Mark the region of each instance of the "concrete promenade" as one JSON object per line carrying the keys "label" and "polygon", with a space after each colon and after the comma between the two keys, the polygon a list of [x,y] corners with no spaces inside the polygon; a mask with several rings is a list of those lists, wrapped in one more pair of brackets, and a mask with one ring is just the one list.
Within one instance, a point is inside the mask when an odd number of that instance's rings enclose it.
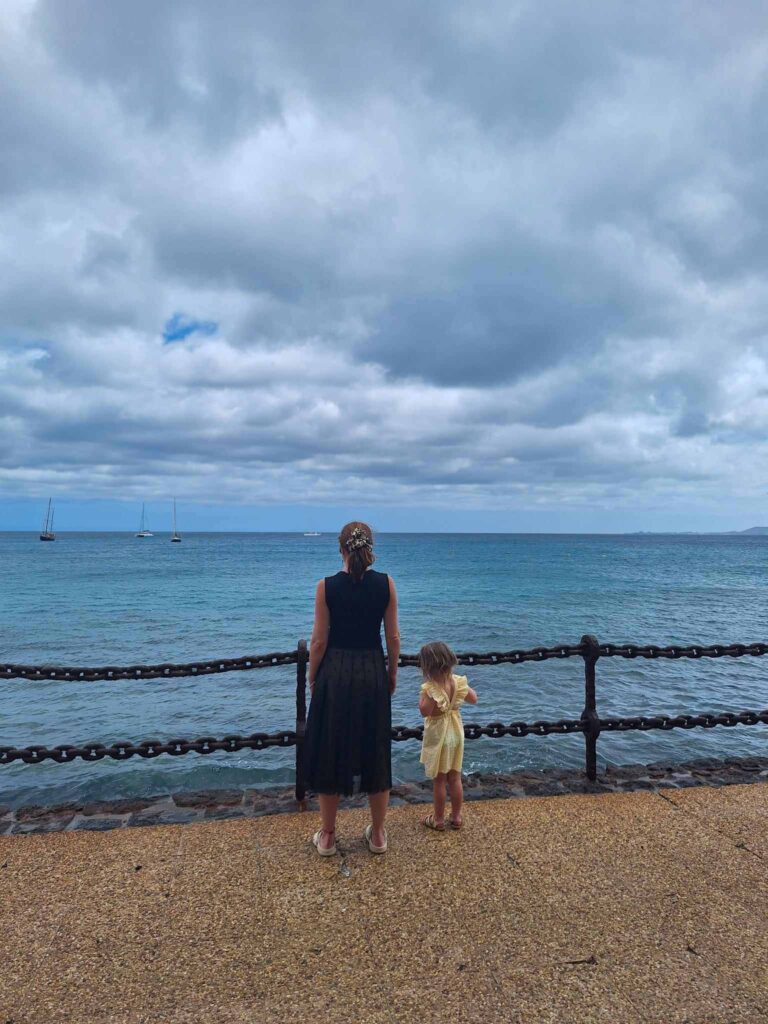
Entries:
{"label": "concrete promenade", "polygon": [[373,859],[362,846],[365,811],[352,809],[340,816],[340,857],[319,859],[307,840],[318,820],[313,813],[96,832],[79,831],[0,837],[0,1024],[231,1022],[497,1022],[757,1024],[768,1019],[768,784],[651,792],[478,801],[467,806],[464,832],[435,834],[421,828],[422,806],[394,807],[389,824],[390,853]]}

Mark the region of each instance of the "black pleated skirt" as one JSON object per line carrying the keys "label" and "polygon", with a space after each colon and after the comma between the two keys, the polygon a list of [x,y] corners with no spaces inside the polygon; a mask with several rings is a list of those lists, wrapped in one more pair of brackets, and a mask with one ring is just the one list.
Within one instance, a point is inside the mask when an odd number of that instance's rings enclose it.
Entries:
{"label": "black pleated skirt", "polygon": [[326,653],[318,671],[308,714],[304,747],[304,767],[308,788],[317,793],[351,795],[358,792],[375,793],[391,788],[391,701],[388,676],[383,651],[330,648]]}

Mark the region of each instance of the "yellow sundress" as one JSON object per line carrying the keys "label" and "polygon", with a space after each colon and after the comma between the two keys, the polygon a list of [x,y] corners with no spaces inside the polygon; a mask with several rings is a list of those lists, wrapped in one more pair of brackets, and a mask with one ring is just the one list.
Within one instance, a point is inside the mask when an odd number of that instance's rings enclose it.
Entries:
{"label": "yellow sundress", "polygon": [[420,761],[424,764],[427,777],[432,778],[439,774],[454,770],[460,771],[462,767],[464,744],[464,731],[460,708],[466,698],[469,688],[466,676],[453,675],[454,687],[453,699],[449,700],[448,695],[442,687],[429,680],[422,684],[420,694],[427,694],[437,705],[439,710],[436,715],[425,718],[423,740]]}

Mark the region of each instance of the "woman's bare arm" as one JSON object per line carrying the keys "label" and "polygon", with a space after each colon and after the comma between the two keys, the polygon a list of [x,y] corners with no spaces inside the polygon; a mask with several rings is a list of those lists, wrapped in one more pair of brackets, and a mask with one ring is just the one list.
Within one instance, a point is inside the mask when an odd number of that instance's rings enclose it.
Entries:
{"label": "woman's bare arm", "polygon": [[310,646],[309,668],[308,672],[310,691],[312,691],[320,664],[326,651],[330,624],[330,617],[325,598],[325,583],[324,579],[318,582],[316,590],[314,622]]}
{"label": "woman's bare arm", "polygon": [[384,627],[388,661],[390,694],[394,694],[396,687],[398,663],[400,652],[400,640],[398,618],[398,608],[396,588],[393,579],[389,577],[389,585],[390,599],[384,615]]}

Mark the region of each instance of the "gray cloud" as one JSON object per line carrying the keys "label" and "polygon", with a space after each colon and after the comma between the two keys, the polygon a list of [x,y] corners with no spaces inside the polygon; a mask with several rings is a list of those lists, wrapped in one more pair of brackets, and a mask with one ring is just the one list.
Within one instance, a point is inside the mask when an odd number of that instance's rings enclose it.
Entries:
{"label": "gray cloud", "polygon": [[[164,493],[238,501],[331,501],[339,494],[387,503],[507,506],[706,502],[724,490],[758,502],[768,416],[766,166],[768,51],[762,4],[584,4],[334,3],[291,8],[277,2],[144,0],[134,5],[14,0],[0,14],[0,112],[7,142],[0,157],[0,486],[7,493]],[[174,315],[219,325],[215,337],[190,336],[163,347],[163,325]]]}

